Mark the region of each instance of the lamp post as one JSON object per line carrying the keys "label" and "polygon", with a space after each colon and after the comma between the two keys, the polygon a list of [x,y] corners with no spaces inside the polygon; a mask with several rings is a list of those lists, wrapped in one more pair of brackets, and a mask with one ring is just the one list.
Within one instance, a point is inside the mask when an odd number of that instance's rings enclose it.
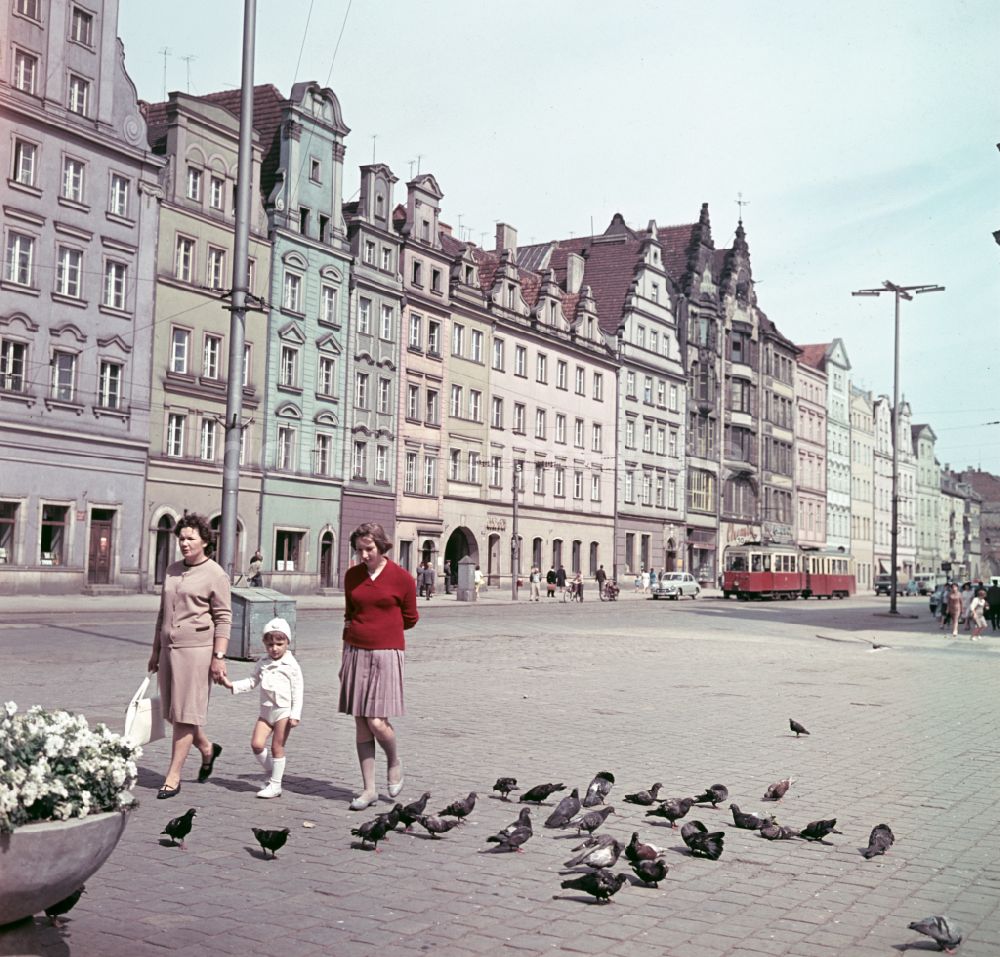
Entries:
{"label": "lamp post", "polygon": [[519,483],[524,465],[523,460],[515,460],[513,464],[512,499],[512,528],[511,551],[512,587],[512,601],[518,601],[518,592],[517,581],[520,555],[519,554],[518,517]]}
{"label": "lamp post", "polygon": [[894,297],[894,377],[891,433],[893,446],[892,459],[890,554],[891,576],[889,614],[898,614],[897,603],[898,512],[899,412],[900,320],[900,299],[912,300],[914,295],[930,292],[944,291],[945,287],[933,284],[902,286],[886,280],[881,288],[864,289],[853,291],[851,296],[879,296],[886,293],[892,293]]}

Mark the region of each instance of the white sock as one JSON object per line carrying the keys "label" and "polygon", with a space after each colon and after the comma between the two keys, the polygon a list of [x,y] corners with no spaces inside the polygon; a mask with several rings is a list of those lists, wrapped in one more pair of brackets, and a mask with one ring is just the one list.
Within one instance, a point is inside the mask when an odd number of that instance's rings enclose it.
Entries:
{"label": "white sock", "polygon": [[284,757],[272,759],[272,766],[270,784],[280,787],[281,785],[287,759]]}
{"label": "white sock", "polygon": [[262,751],[254,755],[266,772],[270,773],[272,769],[272,764],[273,760],[271,754],[270,748],[265,747]]}

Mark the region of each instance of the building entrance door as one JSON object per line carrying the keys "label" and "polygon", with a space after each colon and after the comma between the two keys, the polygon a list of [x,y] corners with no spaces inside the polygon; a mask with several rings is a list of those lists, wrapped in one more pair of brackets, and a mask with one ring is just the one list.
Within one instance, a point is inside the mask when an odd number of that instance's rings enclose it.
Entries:
{"label": "building entrance door", "polygon": [[91,514],[88,562],[88,584],[109,584],[111,577],[112,541],[114,511],[94,509]]}
{"label": "building entrance door", "polygon": [[335,582],[334,562],[333,558],[335,553],[334,544],[334,537],[331,531],[327,531],[321,536],[320,545],[320,587],[329,588],[334,586]]}

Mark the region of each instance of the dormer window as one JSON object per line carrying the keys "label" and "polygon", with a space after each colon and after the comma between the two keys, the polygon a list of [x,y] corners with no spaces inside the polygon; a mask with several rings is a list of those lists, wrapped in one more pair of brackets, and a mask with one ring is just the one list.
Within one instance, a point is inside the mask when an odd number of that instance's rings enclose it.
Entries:
{"label": "dormer window", "polygon": [[310,164],[310,179],[313,183],[320,184],[322,180],[322,169],[320,160],[311,157]]}
{"label": "dormer window", "polygon": [[429,242],[431,238],[430,221],[425,219],[421,221],[421,238],[424,240]]}
{"label": "dormer window", "polygon": [[510,310],[514,308],[516,300],[516,290],[514,284],[508,284],[507,289],[507,306]]}
{"label": "dormer window", "polygon": [[375,216],[379,218],[385,218],[385,199],[382,193],[378,192],[375,197]]}
{"label": "dormer window", "polygon": [[309,228],[310,210],[305,207],[300,207],[299,212],[299,231],[302,236],[307,236],[309,232]]}

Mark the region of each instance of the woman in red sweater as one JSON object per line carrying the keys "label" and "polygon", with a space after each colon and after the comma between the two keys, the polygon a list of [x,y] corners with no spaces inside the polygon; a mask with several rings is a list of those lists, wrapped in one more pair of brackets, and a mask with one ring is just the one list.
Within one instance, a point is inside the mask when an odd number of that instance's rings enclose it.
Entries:
{"label": "woman in red sweater", "polygon": [[405,632],[419,621],[414,580],[409,573],[386,557],[391,546],[380,523],[366,523],[359,526],[350,537],[351,546],[357,553],[359,563],[348,570],[344,577],[345,621],[338,712],[355,716],[357,751],[363,779],[363,791],[350,802],[351,810],[362,810],[376,803],[378,795],[375,779],[376,741],[381,746],[387,758],[387,792],[394,799],[403,789],[403,769],[398,755],[395,731],[389,718],[405,714],[403,693]]}

